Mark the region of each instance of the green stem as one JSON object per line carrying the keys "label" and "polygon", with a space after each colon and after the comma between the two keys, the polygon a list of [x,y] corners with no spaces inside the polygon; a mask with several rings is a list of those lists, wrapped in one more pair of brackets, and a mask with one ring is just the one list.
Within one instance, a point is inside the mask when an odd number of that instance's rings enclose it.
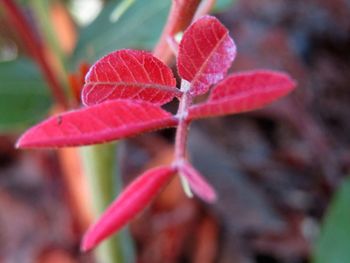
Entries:
{"label": "green stem", "polygon": [[[117,148],[115,143],[90,146],[81,148],[82,163],[85,175],[88,183],[94,215],[97,219],[102,213],[112,201],[119,193],[121,188],[121,179],[118,171]],[[132,242],[128,230],[125,229],[113,237],[103,242],[97,249],[97,253],[96,255],[99,263],[129,263],[134,262],[134,252]]]}

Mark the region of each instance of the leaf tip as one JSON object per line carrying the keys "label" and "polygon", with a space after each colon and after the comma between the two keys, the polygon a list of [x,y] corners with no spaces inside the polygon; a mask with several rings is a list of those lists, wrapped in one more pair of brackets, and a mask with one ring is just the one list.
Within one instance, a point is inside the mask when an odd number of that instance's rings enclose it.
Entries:
{"label": "leaf tip", "polygon": [[36,147],[40,147],[37,140],[38,136],[40,139],[41,134],[37,134],[37,126],[38,126],[41,124],[34,126],[25,131],[19,138],[15,144],[15,148],[18,149],[27,149]]}
{"label": "leaf tip", "polygon": [[18,140],[17,141],[15,144],[15,149],[21,149],[22,147],[22,145],[21,138]]}
{"label": "leaf tip", "polygon": [[290,82],[290,86],[289,90],[292,91],[297,87],[298,83],[298,81],[290,76],[288,75],[289,80]]}
{"label": "leaf tip", "polygon": [[28,131],[27,131],[23,134],[22,134],[15,144],[15,148],[18,149],[23,149],[28,148],[28,146],[26,140]]}
{"label": "leaf tip", "polygon": [[288,74],[283,72],[276,72],[277,74],[275,75],[279,74],[279,76],[285,80],[285,84],[283,89],[284,91],[284,93],[280,96],[282,97],[287,95],[293,91],[294,90],[295,90],[298,84],[297,80],[296,80]]}
{"label": "leaf tip", "polygon": [[211,191],[213,192],[208,192],[206,198],[205,202],[206,201],[208,203],[213,204],[217,202],[218,198],[217,194],[215,190]]}
{"label": "leaf tip", "polygon": [[85,234],[82,240],[80,247],[80,251],[83,252],[87,252],[91,250],[95,247],[97,242],[93,238],[92,239],[90,234],[89,236],[89,232]]}

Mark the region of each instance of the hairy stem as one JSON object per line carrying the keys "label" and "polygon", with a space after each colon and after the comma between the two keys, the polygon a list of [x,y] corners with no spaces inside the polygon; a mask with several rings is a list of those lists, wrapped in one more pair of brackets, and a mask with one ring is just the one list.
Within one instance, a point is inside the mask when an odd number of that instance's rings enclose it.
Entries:
{"label": "hairy stem", "polygon": [[30,23],[26,19],[22,11],[13,0],[4,0],[1,2],[9,18],[16,29],[23,42],[26,46],[33,57],[35,59],[48,83],[54,98],[58,104],[67,109],[68,104],[62,87],[53,70],[49,62],[47,57],[44,52],[44,45],[40,41],[37,36],[33,33],[34,31]]}
{"label": "hairy stem", "polygon": [[[185,162],[186,158],[186,150],[190,121],[187,120],[188,110],[189,107],[192,103],[192,98],[189,91],[190,87],[190,83],[182,78],[181,86],[181,90],[183,94],[180,101],[178,111],[176,115],[179,121],[176,132],[175,143],[175,156],[173,164],[177,169]],[[184,191],[189,198],[193,197],[190,186],[187,180],[183,175],[179,174]]]}
{"label": "hairy stem", "polygon": [[181,90],[183,94],[180,101],[178,111],[176,115],[179,121],[176,133],[175,144],[175,163],[180,162],[186,158],[186,149],[188,133],[189,125],[190,124],[187,118],[188,113],[188,109],[192,102],[192,98],[189,92],[190,83],[185,80],[182,80],[181,85]]}
{"label": "hairy stem", "polygon": [[164,63],[169,64],[173,56],[172,50],[168,44],[168,38],[173,37],[178,33],[185,30],[192,20],[196,12],[201,0],[173,0],[171,8],[168,17],[168,19],[164,28],[161,36],[154,50],[153,54],[164,62]]}

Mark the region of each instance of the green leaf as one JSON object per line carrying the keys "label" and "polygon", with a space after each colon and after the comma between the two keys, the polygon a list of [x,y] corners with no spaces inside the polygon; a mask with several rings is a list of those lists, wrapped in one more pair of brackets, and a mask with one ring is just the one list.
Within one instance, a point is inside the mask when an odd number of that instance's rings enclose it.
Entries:
{"label": "green leaf", "polygon": [[73,66],[75,66],[81,61],[87,61],[91,63],[110,52],[115,50],[124,48],[143,49],[152,49],[161,34],[170,7],[171,1],[167,0],[125,0],[118,4],[111,2],[105,6],[98,17],[88,26],[81,30],[80,35],[76,49],[73,55]]}
{"label": "green leaf", "polygon": [[39,71],[34,63],[27,59],[16,59],[18,60],[4,62],[0,62],[0,133],[9,132],[20,131],[44,117],[48,110],[51,104],[50,95],[45,83],[42,78]]}
{"label": "green leaf", "polygon": [[314,257],[313,263],[343,263],[350,262],[350,178],[348,178],[339,189],[331,203],[323,224],[321,234],[316,244],[313,259]]}

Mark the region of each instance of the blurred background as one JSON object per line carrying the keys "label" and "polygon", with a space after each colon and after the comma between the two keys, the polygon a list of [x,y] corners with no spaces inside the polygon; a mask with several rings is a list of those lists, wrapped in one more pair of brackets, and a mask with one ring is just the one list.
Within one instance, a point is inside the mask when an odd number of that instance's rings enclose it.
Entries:
{"label": "blurred background", "polygon": [[[220,198],[215,205],[206,205],[199,200],[185,197],[178,181],[174,180],[141,215],[132,221],[128,229],[132,242],[128,241],[128,255],[125,262],[170,263],[350,263],[350,0],[221,0],[216,3],[213,12],[229,29],[238,49],[238,54],[230,72],[260,68],[286,70],[298,83],[298,89],[287,97],[262,110],[239,115],[201,120],[193,124],[189,140],[189,151],[193,163],[217,189]],[[115,49],[128,48],[152,50],[161,33],[171,4],[171,0],[125,0],[121,1],[83,0],[16,0],[1,0],[0,5],[0,263],[30,263],[103,262],[92,252],[84,254],[79,252],[81,236],[95,216],[91,210],[92,202],[84,175],[79,164],[78,151],[73,149],[51,150],[15,150],[14,146],[17,138],[25,129],[64,107],[65,101],[57,90],[62,87],[71,96],[70,107],[79,107],[79,93],[87,68],[102,56]],[[124,183],[128,183],[145,169],[172,160],[174,130],[170,129],[118,142],[118,153],[114,160]],[[169,111],[177,108],[175,103],[168,106]],[[56,92],[56,104],[50,91]]]}

